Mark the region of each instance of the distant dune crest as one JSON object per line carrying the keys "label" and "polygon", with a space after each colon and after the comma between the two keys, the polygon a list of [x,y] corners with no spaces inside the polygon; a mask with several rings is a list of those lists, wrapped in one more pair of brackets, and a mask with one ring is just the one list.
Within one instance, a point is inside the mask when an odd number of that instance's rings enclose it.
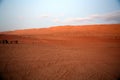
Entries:
{"label": "distant dune crest", "polygon": [[75,25],[77,26],[73,25],[59,26],[55,26],[47,28],[41,28],[31,29],[19,30],[11,31],[1,32],[1,34],[13,34],[20,35],[18,34],[22,35],[26,34],[24,35],[29,34],[42,34],[46,33],[59,32],[64,32],[68,31],[66,32],[77,31],[84,31],[92,33],[93,32],[99,32],[103,33],[101,32],[115,33],[120,33],[120,24],[101,24],[97,25]]}

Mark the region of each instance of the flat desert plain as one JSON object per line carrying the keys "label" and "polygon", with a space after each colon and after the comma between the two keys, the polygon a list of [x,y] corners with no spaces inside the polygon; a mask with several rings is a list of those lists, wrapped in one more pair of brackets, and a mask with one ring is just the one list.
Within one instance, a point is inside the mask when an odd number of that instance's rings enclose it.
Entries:
{"label": "flat desert plain", "polygon": [[56,26],[48,28],[32,29],[21,30],[2,32],[0,34],[0,40],[18,40],[18,44],[0,44],[0,79],[3,80],[120,80],[120,24],[106,24],[104,25],[95,25],[73,26]]}

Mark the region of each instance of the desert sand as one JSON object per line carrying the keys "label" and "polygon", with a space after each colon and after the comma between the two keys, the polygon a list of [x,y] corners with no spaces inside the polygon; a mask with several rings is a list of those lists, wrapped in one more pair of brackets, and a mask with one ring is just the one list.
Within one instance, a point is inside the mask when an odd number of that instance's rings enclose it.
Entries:
{"label": "desert sand", "polygon": [[18,40],[18,44],[0,44],[0,79],[3,80],[120,80],[120,24],[106,24],[102,25],[95,25],[73,26],[69,26],[71,25],[63,26],[56,26],[48,28],[33,29],[19,30],[3,32],[0,33],[0,40]]}

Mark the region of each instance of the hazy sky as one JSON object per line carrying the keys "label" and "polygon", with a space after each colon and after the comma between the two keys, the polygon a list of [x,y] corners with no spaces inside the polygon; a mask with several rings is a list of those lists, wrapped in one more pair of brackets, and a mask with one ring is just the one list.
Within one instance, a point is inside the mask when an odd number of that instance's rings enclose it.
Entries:
{"label": "hazy sky", "polygon": [[120,0],[0,0],[0,31],[13,30],[19,29],[34,28],[39,28],[52,26],[59,25],[76,25],[87,24],[91,24],[110,23],[120,23]]}

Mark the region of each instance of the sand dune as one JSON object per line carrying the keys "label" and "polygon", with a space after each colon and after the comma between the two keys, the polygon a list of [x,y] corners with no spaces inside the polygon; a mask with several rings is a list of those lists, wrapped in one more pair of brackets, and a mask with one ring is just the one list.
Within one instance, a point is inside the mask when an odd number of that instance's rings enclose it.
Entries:
{"label": "sand dune", "polygon": [[119,80],[120,78],[120,24],[109,24],[107,25],[97,25],[75,26],[56,26],[48,28],[33,29],[19,30],[14,31],[2,32],[0,34],[0,40],[18,40],[19,44],[0,44],[0,78],[4,80]]}

